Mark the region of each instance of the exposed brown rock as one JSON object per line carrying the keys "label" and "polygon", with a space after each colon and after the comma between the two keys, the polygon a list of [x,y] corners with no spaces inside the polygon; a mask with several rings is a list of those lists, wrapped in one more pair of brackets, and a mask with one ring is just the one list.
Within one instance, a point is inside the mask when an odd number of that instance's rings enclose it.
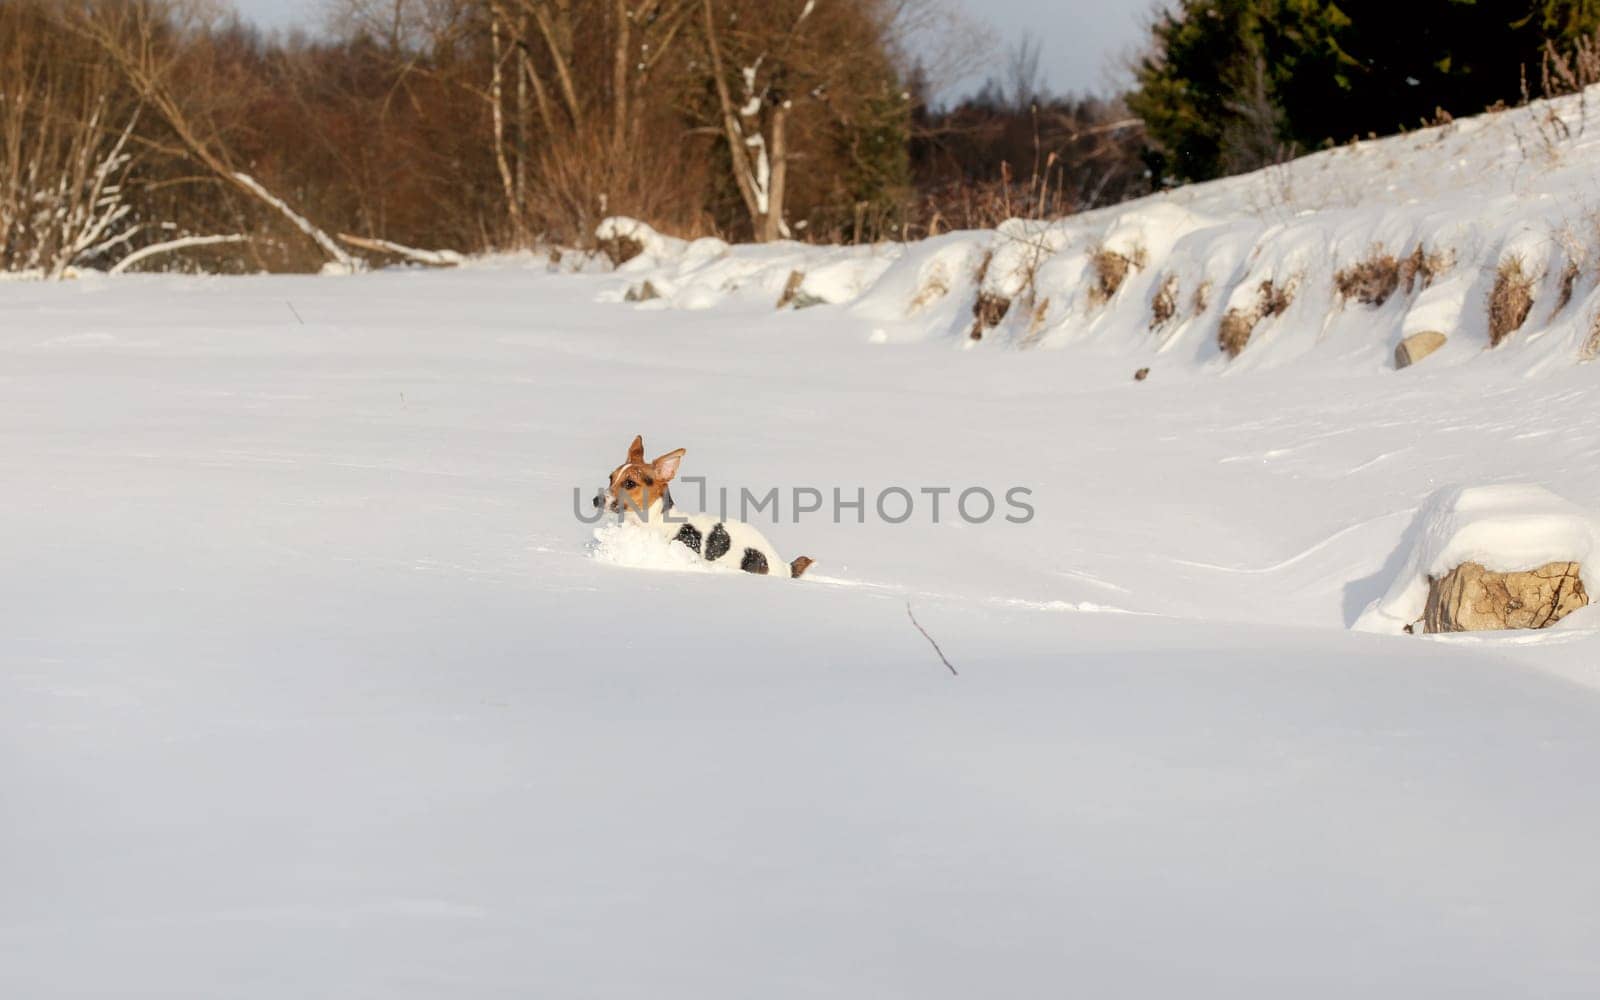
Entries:
{"label": "exposed brown rock", "polygon": [[1503,573],[1491,571],[1476,562],[1464,563],[1440,578],[1431,578],[1423,625],[1426,633],[1545,628],[1589,603],[1577,562],[1552,562],[1533,570]]}
{"label": "exposed brown rock", "polygon": [[598,242],[599,248],[608,258],[614,266],[620,266],[643,252],[643,244],[630,236],[624,235],[614,235]]}
{"label": "exposed brown rock", "polygon": [[1447,342],[1446,334],[1435,331],[1423,331],[1407,336],[1395,349],[1395,363],[1397,369],[1402,369],[1416,363],[1437,350]]}
{"label": "exposed brown rock", "polygon": [[984,331],[993,328],[1004,318],[1011,304],[1009,299],[992,293],[980,292],[974,304],[974,322],[970,331],[970,339],[977,340],[982,338]]}
{"label": "exposed brown rock", "polygon": [[629,288],[625,294],[625,301],[634,302],[640,302],[660,298],[659,292],[651,281],[647,280]]}

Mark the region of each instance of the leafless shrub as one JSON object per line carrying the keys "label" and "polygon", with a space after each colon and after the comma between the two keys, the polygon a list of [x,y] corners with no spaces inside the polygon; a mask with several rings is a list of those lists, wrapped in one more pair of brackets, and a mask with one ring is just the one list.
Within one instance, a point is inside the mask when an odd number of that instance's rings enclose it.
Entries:
{"label": "leafless shrub", "polygon": [[709,234],[704,193],[711,179],[713,159],[709,145],[703,155],[683,155],[680,146],[701,141],[697,138],[679,139],[669,125],[651,119],[631,127],[641,136],[637,146],[618,154],[606,124],[589,123],[579,130],[564,125],[530,158],[530,176],[506,217],[513,224],[505,237],[515,241],[517,228],[576,245],[588,246],[598,221],[607,216],[625,216],[649,221],[653,228],[689,239]]}
{"label": "leafless shrub", "polygon": [[1544,95],[1548,97],[1582,92],[1600,81],[1600,28],[1594,34],[1576,39],[1571,49],[1562,52],[1550,39],[1545,42],[1542,61],[1541,84]]}
{"label": "leafless shrub", "polygon": [[1157,330],[1168,324],[1177,313],[1178,282],[1175,275],[1169,273],[1162,278],[1152,298],[1150,329]]}
{"label": "leafless shrub", "polygon": [[1395,292],[1401,281],[1401,264],[1393,255],[1374,250],[1371,255],[1347,267],[1340,269],[1335,276],[1335,287],[1341,298],[1346,300],[1353,299],[1372,307],[1382,306]]}
{"label": "leafless shrub", "polygon": [[137,99],[120,87],[115,62],[82,39],[62,29],[60,4],[36,0],[0,1],[0,270],[30,271],[51,278],[64,276],[73,265],[95,259],[116,259],[136,230],[134,206],[128,203],[127,181],[141,145],[133,136],[141,114]]}
{"label": "leafless shrub", "polygon": [[1586,361],[1591,360],[1600,355],[1600,311],[1597,311],[1591,322],[1590,332],[1581,354],[1581,359]]}
{"label": "leafless shrub", "polygon": [[1262,320],[1284,313],[1292,302],[1297,282],[1292,279],[1280,285],[1270,280],[1264,280],[1258,287],[1257,302],[1247,309],[1234,308],[1228,311],[1219,325],[1219,345],[1230,358],[1238,356],[1248,344],[1255,328]]}
{"label": "leafless shrub", "polygon": [[1524,324],[1532,308],[1535,277],[1527,272],[1523,259],[1516,254],[1501,260],[1488,303],[1490,345],[1495,348]]}

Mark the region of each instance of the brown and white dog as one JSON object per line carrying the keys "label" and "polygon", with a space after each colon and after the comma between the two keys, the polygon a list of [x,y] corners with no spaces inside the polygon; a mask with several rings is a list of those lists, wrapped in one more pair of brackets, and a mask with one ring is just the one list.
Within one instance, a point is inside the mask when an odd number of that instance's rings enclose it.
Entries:
{"label": "brown and white dog", "polygon": [[814,561],[805,555],[785,564],[771,544],[752,526],[743,522],[718,519],[705,514],[681,514],[674,509],[668,485],[676,475],[685,449],[680,448],[645,463],[642,436],[636,436],[628,449],[626,461],[610,474],[607,487],[594,498],[594,505],[638,523],[684,545],[709,562],[716,563],[726,559],[748,573],[766,575],[776,567],[786,567],[791,578],[799,578]]}

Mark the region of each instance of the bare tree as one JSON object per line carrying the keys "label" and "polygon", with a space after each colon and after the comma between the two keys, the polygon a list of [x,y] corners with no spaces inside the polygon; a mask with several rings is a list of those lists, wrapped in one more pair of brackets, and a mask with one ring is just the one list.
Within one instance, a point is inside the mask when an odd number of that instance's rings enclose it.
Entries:
{"label": "bare tree", "polygon": [[[765,242],[789,235],[784,213],[789,155],[787,140],[787,121],[792,105],[790,97],[773,83],[783,70],[782,54],[763,49],[737,68],[742,88],[742,101],[736,106],[731,96],[719,35],[727,28],[717,21],[712,0],[703,0],[706,38],[724,133],[730,152],[733,176],[750,216],[756,239]],[[786,50],[816,7],[816,0],[805,0],[782,44]]]}
{"label": "bare tree", "polygon": [[1042,98],[1044,93],[1040,68],[1041,44],[1037,37],[1025,34],[1007,51],[1006,68],[1006,93],[1012,108],[1018,111],[1026,111]]}
{"label": "bare tree", "polygon": [[0,5],[0,269],[33,271],[55,279],[81,261],[111,254],[135,233],[125,185],[137,154],[130,141],[139,119],[139,107],[116,90],[114,68],[57,31],[53,4],[15,0]]}
{"label": "bare tree", "polygon": [[178,82],[180,63],[191,50],[178,43],[185,35],[202,31],[205,21],[196,8],[181,6],[168,0],[126,0],[120,3],[67,8],[65,16],[71,28],[110,58],[143,105],[162,120],[185,153],[229,187],[283,219],[315,245],[330,262],[346,270],[354,270],[358,263],[333,238],[235,163],[224,136],[225,124],[216,120]]}

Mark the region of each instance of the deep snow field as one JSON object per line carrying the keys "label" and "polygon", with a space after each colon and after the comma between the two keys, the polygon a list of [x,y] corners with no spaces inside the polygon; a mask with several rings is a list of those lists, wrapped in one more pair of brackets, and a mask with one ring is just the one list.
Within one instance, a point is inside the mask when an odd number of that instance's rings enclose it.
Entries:
{"label": "deep snow field", "polygon": [[[123,278],[4,286],[0,317],[5,570],[0,573],[0,996],[347,997],[1592,996],[1600,986],[1600,796],[1600,648],[1586,611],[1550,632],[1443,640],[1350,632],[1358,611],[1383,593],[1412,511],[1442,483],[1534,480],[1579,501],[1600,497],[1595,369],[1582,365],[1528,379],[1488,365],[1341,376],[1310,366],[1132,382],[1120,357],[877,344],[846,310],[670,312],[600,303],[618,277],[559,275],[516,260],[449,272],[326,278]],[[783,553],[815,556],[814,578],[795,581],[624,567],[595,560],[571,490],[589,497],[638,431],[652,454],[687,446],[684,471],[737,487],[1030,486],[1037,515],[1029,524],[790,522],[763,528]],[[952,678],[905,616],[905,600],[962,674]]]}
{"label": "deep snow field", "polygon": [[[911,251],[738,250],[714,282],[674,251],[613,273],[554,274],[534,258],[343,277],[123,277],[0,286],[0,998],[501,998],[1590,997],[1600,994],[1600,612],[1589,608],[1545,632],[1429,638],[1354,629],[1408,565],[1430,499],[1455,486],[1534,483],[1590,510],[1600,505],[1600,368],[1576,360],[1596,294],[1590,271],[1559,318],[1543,298],[1524,332],[1490,352],[1469,319],[1441,354],[1398,373],[1387,360],[1409,323],[1481,311],[1499,244],[1484,238],[1436,293],[1331,311],[1315,284],[1231,365],[1214,344],[1215,312],[1159,337],[1144,324],[1158,249],[1089,337],[1058,313],[1036,350],[1016,350],[1017,328],[964,350],[971,303],[952,290],[936,322],[895,313],[942,248],[989,238],[960,234]],[[640,546],[604,545],[575,515],[639,432],[650,456],[685,446],[683,473],[731,488],[867,492],[866,524],[821,514],[759,526],[783,554],[818,560],[803,581],[684,571]],[[869,499],[887,487],[1031,489],[1028,524],[916,515],[899,526],[878,520]],[[848,302],[774,313],[791,255]],[[1168,211],[1148,203],[1080,223],[1110,228]],[[1548,205],[1538,180],[1485,215]],[[622,294],[647,275],[664,284],[662,300],[623,305]],[[953,677],[906,615],[906,602],[961,674]],[[1245,253],[1228,279],[1247,292],[1259,278]],[[1386,167],[1370,146],[1332,154]]]}

